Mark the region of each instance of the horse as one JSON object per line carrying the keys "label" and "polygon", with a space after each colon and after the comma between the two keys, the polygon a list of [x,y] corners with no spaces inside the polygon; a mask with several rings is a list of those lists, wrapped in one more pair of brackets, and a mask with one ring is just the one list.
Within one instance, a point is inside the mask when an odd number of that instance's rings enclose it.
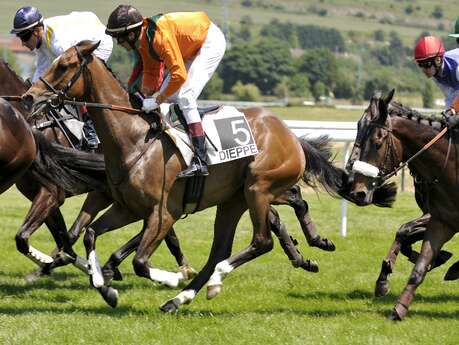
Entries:
{"label": "horse", "polygon": [[[40,183],[34,180],[32,176],[27,176],[27,180],[33,183],[21,183],[17,186],[21,192],[32,200],[32,206],[16,237],[17,246],[22,253],[29,253],[28,240],[35,230],[45,221],[49,224],[51,216],[46,219],[46,214],[56,213],[58,218],[60,213],[59,208],[64,202],[63,198],[58,199],[54,195],[60,195],[66,198],[74,194],[58,192],[48,193],[49,189],[60,191],[57,183],[51,188],[46,188],[37,193],[41,197],[37,199],[33,197],[33,193],[28,192],[28,188],[36,185],[35,190],[40,187]],[[331,240],[321,237],[317,232],[315,226],[310,217],[307,202],[302,199],[299,186],[295,186],[282,197],[278,199],[277,204],[292,206],[309,245],[327,251],[335,251],[335,246]],[[88,195],[77,218],[69,231],[69,238],[70,244],[74,244],[88,224],[95,218],[99,211],[107,207],[113,202],[107,190],[103,192],[97,191],[91,191]],[[299,267],[311,272],[318,272],[318,264],[314,261],[304,259],[296,247],[296,241],[287,233],[285,228],[277,219],[277,212],[272,208],[270,215],[273,231],[278,238],[281,246],[295,268]],[[194,271],[181,250],[177,236],[172,228],[166,236],[165,241],[170,251],[175,258],[179,267],[179,273],[166,275],[163,271],[162,276],[170,277],[161,283],[175,288],[181,279],[188,279],[194,275]],[[135,236],[127,245],[122,247],[112,255],[102,269],[106,281],[121,280],[122,276],[117,267],[136,247],[140,240],[140,236]],[[0,93],[6,95],[18,95],[24,93],[28,87],[25,83],[4,61],[0,59],[0,75],[3,81],[0,85]],[[31,120],[35,127],[40,128],[49,140],[70,147],[69,136],[62,135],[62,127],[57,126],[55,119],[47,120],[48,126],[44,127],[35,119]],[[65,254],[61,254],[65,260],[56,260],[51,263],[37,262],[42,268],[26,276],[27,281],[31,281],[44,274],[49,275],[54,267],[70,263],[64,250]],[[16,101],[12,103],[27,117],[26,111]],[[60,228],[66,231],[64,222],[60,222]],[[39,254],[38,258],[45,258],[46,256]],[[36,254],[33,258],[37,263]],[[54,228],[50,228],[54,234]],[[48,185],[53,184],[48,181]],[[57,235],[53,236],[58,239]]]}
{"label": "horse", "polygon": [[[213,243],[207,263],[194,279],[174,298],[164,303],[160,309],[166,312],[176,311],[181,304],[191,302],[204,284],[208,282],[208,299],[217,296],[221,290],[223,277],[239,266],[271,250],[273,243],[270,233],[269,218],[270,206],[301,179],[309,184],[314,176],[331,193],[337,193],[342,184],[344,171],[332,165],[306,138],[298,139],[281,120],[263,108],[241,109],[250,125],[259,151],[257,155],[210,167],[210,174],[206,179],[199,210],[217,205]],[[163,131],[152,132],[152,114],[131,115],[124,112],[95,107],[90,115],[104,148],[107,177],[115,202],[107,211],[87,228],[84,238],[84,243],[91,272],[90,282],[95,288],[105,286],[95,250],[96,238],[102,234],[119,228],[138,220],[144,220],[144,228],[133,262],[134,271],[138,276],[150,279],[155,273],[148,260],[168,231],[183,214],[183,204],[185,181],[176,179],[176,174],[184,168],[185,163],[177,148]],[[23,97],[23,104],[29,109],[41,107],[50,100],[55,103],[63,100],[55,91],[65,90],[67,99],[73,99],[129,106],[128,94],[103,62],[91,55],[99,43],[84,41],[66,51],[50,67],[44,77],[33,85]],[[241,216],[248,208],[253,227],[252,243],[240,253],[230,256],[235,230]]]}
{"label": "horse", "polygon": [[0,98],[0,127],[2,130],[2,134],[0,137],[0,165],[1,169],[0,178],[0,194],[8,189],[18,181],[31,165],[36,156],[36,146],[33,134],[31,128],[17,110],[4,100]]}
{"label": "horse", "polygon": [[[60,186],[58,182],[45,174],[37,174],[36,169],[30,169],[36,157],[36,146],[32,132],[32,127],[40,130],[48,141],[57,143],[66,147],[71,147],[70,137],[65,134],[55,118],[46,117],[44,122],[28,118],[29,114],[18,102],[10,102],[15,107],[14,111],[5,106],[5,102],[2,98],[2,110],[6,107],[9,111],[2,111],[1,161],[4,167],[0,184],[0,193],[15,183],[19,191],[32,202],[30,209],[16,236],[16,245],[18,250],[40,266],[39,270],[26,276],[26,281],[31,281],[44,274],[49,275],[53,268],[62,265],[73,262],[78,258],[71,248],[88,224],[96,217],[99,212],[109,206],[113,202],[108,188],[77,187],[71,185],[76,180],[67,181],[66,185]],[[0,59],[0,95],[11,96],[22,95],[29,87],[9,66],[6,62]],[[47,225],[57,245],[55,252],[54,259],[42,253],[28,244],[30,236],[44,223]],[[89,192],[76,220],[68,233],[64,220],[59,208],[67,197]],[[167,245],[176,260],[184,279],[193,275],[194,271],[181,250],[180,245],[172,228],[165,239]],[[76,262],[79,268],[85,269],[85,262]],[[115,260],[125,253],[120,252],[113,256]],[[103,158],[94,158],[99,164],[103,164]],[[120,280],[120,274],[116,269],[113,274]],[[42,152],[46,151],[44,142],[41,140]],[[105,183],[100,178],[100,183]]]}
{"label": "horse", "polygon": [[[409,223],[413,227],[414,239],[422,239],[421,252],[411,257],[415,263],[406,286],[395,305],[389,318],[393,320],[403,320],[407,315],[416,290],[422,282],[429,270],[438,265],[437,260],[441,263],[451,255],[441,251],[442,246],[453,237],[456,232],[459,214],[456,210],[459,199],[457,188],[457,162],[456,153],[458,146],[455,139],[451,145],[452,155],[446,154],[449,150],[448,141],[443,137],[423,152],[421,157],[414,157],[428,142],[436,136],[445,123],[441,121],[424,117],[393,101],[394,89],[386,97],[374,96],[359,122],[356,143],[358,150],[351,165],[355,175],[349,192],[361,206],[371,203],[374,189],[399,169],[400,164],[409,160],[408,165],[416,183],[417,193],[417,201],[424,213],[421,217]],[[386,273],[390,273],[400,246],[395,239],[377,282],[376,290],[384,294],[388,291],[384,281],[387,277]]]}

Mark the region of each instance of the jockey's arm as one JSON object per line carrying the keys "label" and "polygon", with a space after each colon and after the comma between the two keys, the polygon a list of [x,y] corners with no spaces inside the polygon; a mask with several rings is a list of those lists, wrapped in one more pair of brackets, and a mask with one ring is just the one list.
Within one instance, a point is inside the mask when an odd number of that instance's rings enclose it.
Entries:
{"label": "jockey's arm", "polygon": [[170,79],[164,90],[157,96],[156,100],[158,104],[162,103],[169,97],[177,92],[187,79],[187,73],[184,61],[178,44],[174,36],[169,35],[163,39],[161,46],[154,44],[155,50],[164,62],[164,66],[167,68],[170,75]]}

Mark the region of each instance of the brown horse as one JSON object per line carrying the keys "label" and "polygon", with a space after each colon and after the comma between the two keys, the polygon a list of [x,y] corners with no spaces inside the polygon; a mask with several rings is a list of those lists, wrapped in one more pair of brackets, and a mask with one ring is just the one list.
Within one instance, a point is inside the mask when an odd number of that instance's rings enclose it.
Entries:
{"label": "brown horse", "polygon": [[[57,201],[54,195],[63,195],[67,197],[74,195],[75,191],[71,192],[66,187],[62,187],[51,181],[47,181],[46,186],[30,173],[26,178],[31,183],[21,183],[17,186],[24,195],[41,194],[41,198],[33,198],[31,208],[17,236],[18,248],[24,248],[23,252],[28,252],[28,239],[37,228],[45,221],[50,222],[46,219],[46,214],[55,212],[59,214],[59,207],[64,200]],[[328,251],[333,251],[335,247],[333,242],[320,236],[317,232],[309,214],[307,202],[301,199],[301,192],[299,186],[295,186],[277,200],[277,204],[288,205],[293,207],[309,245]],[[112,202],[111,196],[106,192],[92,191],[88,195],[79,214],[70,231],[70,243],[73,244],[91,221],[95,218],[99,211],[109,206]],[[297,249],[293,240],[279,221],[276,211],[272,209],[270,214],[271,228],[278,238],[283,249],[294,267],[299,267],[308,271],[317,272],[319,266],[313,261],[304,259]],[[7,95],[18,95],[24,93],[27,87],[20,77],[5,63],[0,59],[0,76],[3,82],[0,86],[0,94]],[[136,236],[128,244],[113,254],[103,268],[104,277],[109,281],[114,278],[121,279],[121,274],[117,268],[128,255],[134,251],[140,241],[141,236]],[[182,251],[178,240],[173,229],[165,237],[166,244],[178,263],[183,279],[193,276],[194,271],[189,265]],[[42,121],[32,120],[33,124],[42,130],[49,141],[58,143],[67,147],[70,145],[68,136],[63,135],[61,127],[57,126],[55,121],[47,121],[52,123],[43,129]],[[49,274],[53,267],[69,262],[63,259],[49,264],[40,263],[43,267],[26,278],[30,280],[44,274]],[[176,274],[169,274],[170,279],[162,282],[169,286],[174,286],[178,283]],[[27,116],[19,103],[13,102],[15,106]],[[28,192],[28,189],[35,189],[42,188],[40,192]],[[57,191],[61,190],[66,192],[47,193],[50,189]],[[61,231],[65,231],[65,223],[61,223]],[[66,151],[66,155],[73,154]],[[43,254],[38,256],[44,258]]]}
{"label": "brown horse", "polygon": [[[373,97],[369,106],[359,122],[356,142],[360,148],[353,164],[355,174],[351,194],[362,205],[371,203],[374,189],[394,172],[399,165],[412,157],[426,144],[437,135],[444,122],[423,117],[407,108],[392,101],[393,91],[386,97]],[[424,212],[424,216],[413,222],[413,226],[422,232],[416,235],[423,240],[420,254],[415,256],[416,261],[406,286],[399,298],[391,315],[392,320],[401,320],[406,316],[416,290],[423,281],[428,270],[436,265],[435,259],[440,260],[442,246],[456,233],[459,216],[457,209],[459,197],[457,174],[457,156],[458,144],[454,141],[451,147],[451,154],[447,156],[448,148],[448,140],[442,138],[421,155],[409,162],[409,168],[418,184],[418,188],[422,186],[420,205]],[[388,257],[390,269],[390,260],[394,262],[399,247],[394,245]],[[384,286],[381,292],[386,293]]]}
{"label": "brown horse", "polygon": [[16,109],[15,109],[7,102],[0,98],[0,126],[2,133],[0,137],[0,193],[4,192],[20,179],[30,166],[36,157],[36,147],[34,138],[30,127]]}
{"label": "brown horse", "polygon": [[[242,159],[210,167],[210,176],[206,178],[200,210],[217,205],[217,211],[214,229],[214,240],[208,262],[190,284],[175,298],[161,306],[164,311],[176,311],[181,304],[190,302],[208,280],[208,297],[212,298],[221,290],[222,277],[235,268],[271,250],[273,245],[270,233],[269,216],[270,204],[287,191],[301,179],[310,183],[310,175],[315,176],[330,191],[337,191],[342,184],[343,171],[333,166],[305,139],[300,140],[276,117],[259,107],[243,110],[252,130],[259,152],[256,156]],[[178,150],[164,132],[151,135],[150,130],[151,115],[130,115],[126,113],[95,107],[91,114],[104,149],[108,181],[115,201],[109,210],[87,228],[84,241],[92,273],[91,282],[96,287],[101,287],[104,283],[95,251],[95,239],[101,234],[124,226],[140,219],[144,219],[144,231],[133,262],[134,269],[137,275],[150,279],[156,270],[148,265],[148,260],[168,231],[182,215],[185,181],[176,179],[177,173],[183,169],[185,164]],[[54,102],[61,100],[52,90],[67,90],[67,97],[88,101],[129,106],[128,95],[102,61],[90,55],[98,46],[89,42],[82,42],[75,47],[71,48],[52,64],[45,76],[23,96],[24,103],[28,108],[41,106],[51,98]],[[248,208],[253,226],[253,242],[243,251],[229,258],[237,222]]]}

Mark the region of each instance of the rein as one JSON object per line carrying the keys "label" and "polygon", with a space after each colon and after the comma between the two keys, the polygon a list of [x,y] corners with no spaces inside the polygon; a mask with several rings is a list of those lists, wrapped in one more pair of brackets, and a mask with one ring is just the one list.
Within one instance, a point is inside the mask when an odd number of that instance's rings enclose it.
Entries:
{"label": "rein", "polygon": [[[427,150],[435,143],[441,138],[445,135],[448,130],[448,127],[445,127],[445,128],[426,144],[416,153],[405,162],[401,163],[400,164],[400,165],[391,172],[387,174],[380,177],[382,181],[384,181],[397,174],[397,172],[406,166],[412,161],[425,151]],[[446,163],[449,155],[449,151],[445,161]]]}

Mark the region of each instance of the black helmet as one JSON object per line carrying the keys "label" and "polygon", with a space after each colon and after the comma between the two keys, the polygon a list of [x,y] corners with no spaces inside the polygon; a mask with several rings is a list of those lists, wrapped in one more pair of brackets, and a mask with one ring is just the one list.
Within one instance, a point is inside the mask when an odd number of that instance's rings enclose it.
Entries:
{"label": "black helmet", "polygon": [[37,8],[30,6],[19,8],[14,18],[14,23],[13,28],[10,33],[15,34],[19,34],[22,32],[32,29],[43,22],[43,18],[41,14]]}
{"label": "black helmet", "polygon": [[119,5],[110,15],[107,24],[105,34],[115,37],[123,35],[141,26],[143,22],[143,17],[137,9],[132,6],[128,5]]}

